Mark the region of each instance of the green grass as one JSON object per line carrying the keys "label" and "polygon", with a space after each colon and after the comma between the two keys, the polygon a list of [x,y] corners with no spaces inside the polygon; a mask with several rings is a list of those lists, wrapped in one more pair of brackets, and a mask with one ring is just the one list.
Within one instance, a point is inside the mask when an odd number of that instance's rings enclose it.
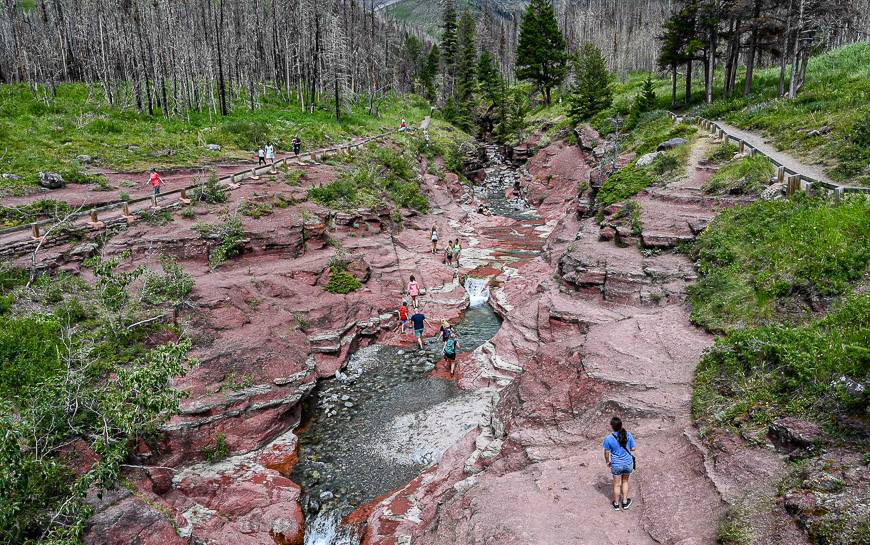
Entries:
{"label": "green grass", "polygon": [[[656,183],[667,181],[681,174],[686,166],[691,143],[662,153],[652,164],[641,167],[634,162],[617,171],[606,180],[596,196],[596,204],[605,207],[622,201],[638,193],[644,189]],[[650,142],[658,140],[654,136]]]}
{"label": "green grass", "polygon": [[428,208],[428,199],[421,193],[415,169],[416,164],[410,137],[397,137],[395,147],[381,144],[371,144],[366,147],[363,153],[354,158],[352,168],[341,173],[337,179],[323,186],[312,188],[308,194],[309,198],[321,205],[336,209],[349,209],[361,207],[374,207],[387,202],[393,202],[397,207],[409,208],[425,212]]}
{"label": "green grass", "polygon": [[842,376],[866,385],[870,363],[870,293],[850,295],[829,315],[804,325],[773,324],[764,326],[735,329],[719,340],[704,356],[697,369],[693,399],[693,414],[703,427],[764,427],[777,417],[790,415],[830,422],[832,414],[862,416],[867,400],[865,395],[853,395],[841,386],[833,386]]}
{"label": "green grass", "polygon": [[853,283],[866,275],[870,264],[870,199],[857,195],[838,206],[817,198],[803,197],[781,201],[762,201],[723,212],[699,238],[692,249],[692,255],[697,260],[701,278],[690,290],[693,322],[712,331],[720,332],[785,320],[800,321],[811,315],[813,306],[850,291]]}
{"label": "green grass", "polygon": [[[412,97],[393,97],[385,101],[378,118],[368,115],[363,106],[356,107],[339,122],[334,119],[334,108],[325,103],[313,113],[302,113],[297,105],[284,103],[274,97],[266,97],[260,109],[252,111],[239,103],[226,118],[203,112],[194,112],[187,116],[165,118],[159,114],[151,116],[109,107],[102,99],[102,91],[82,84],[63,84],[58,86],[57,96],[47,104],[33,96],[25,85],[0,85],[0,149],[6,150],[0,159],[0,173],[15,173],[23,178],[19,181],[0,180],[0,192],[19,193],[37,184],[37,171],[59,171],[77,181],[84,181],[76,156],[84,154],[97,158],[102,167],[122,171],[139,172],[153,166],[161,168],[192,166],[224,159],[251,159],[256,146],[270,139],[279,150],[289,149],[292,138],[298,134],[307,149],[345,140],[354,135],[377,133],[397,127],[403,116],[413,123],[430,114],[426,101]],[[205,149],[205,144],[221,144],[222,151],[212,152]]]}
{"label": "green grass", "polygon": [[[779,68],[756,71],[754,78],[753,94],[747,98],[719,99],[709,107],[700,108],[699,112],[709,118],[721,118],[740,127],[761,132],[777,147],[825,164],[829,175],[839,182],[870,185],[870,42],[845,46],[812,58],[808,66],[805,86],[794,100],[778,98]],[[810,136],[809,132],[824,126],[832,127],[829,135]]]}
{"label": "green grass", "polygon": [[703,187],[704,191],[708,193],[721,194],[725,193],[732,194],[756,194],[761,192],[767,185],[774,172],[773,164],[764,155],[756,154],[730,163],[724,166],[713,175]]}

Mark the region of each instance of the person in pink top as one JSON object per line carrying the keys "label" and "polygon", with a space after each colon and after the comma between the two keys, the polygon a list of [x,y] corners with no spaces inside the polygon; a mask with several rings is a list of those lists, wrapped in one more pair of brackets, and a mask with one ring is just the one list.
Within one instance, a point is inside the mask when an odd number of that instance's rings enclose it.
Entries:
{"label": "person in pink top", "polygon": [[411,298],[414,309],[417,309],[419,306],[418,297],[419,299],[420,290],[419,285],[416,281],[415,276],[411,275],[407,290]]}
{"label": "person in pink top", "polygon": [[155,205],[159,196],[162,184],[162,179],[156,169],[152,168],[150,171],[150,176],[148,182],[153,188],[153,198]]}

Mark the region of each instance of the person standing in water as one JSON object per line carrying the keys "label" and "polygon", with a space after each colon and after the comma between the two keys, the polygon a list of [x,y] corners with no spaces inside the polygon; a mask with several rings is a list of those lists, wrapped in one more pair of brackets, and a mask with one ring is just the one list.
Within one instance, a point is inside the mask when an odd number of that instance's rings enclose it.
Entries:
{"label": "person standing in water", "polygon": [[440,332],[442,341],[442,353],[444,357],[450,364],[449,371],[452,376],[455,370],[455,361],[458,349],[460,348],[458,338],[456,333],[445,319],[442,323]]}
{"label": "person standing in water", "polygon": [[433,226],[431,230],[432,253],[435,254],[437,253],[438,231],[436,226]]}
{"label": "person standing in water", "polygon": [[635,467],[635,459],[633,453],[636,448],[635,441],[631,433],[624,429],[622,421],[615,415],[611,420],[612,433],[606,436],[603,443],[605,461],[610,469],[613,479],[612,504],[613,510],[628,510],[633,501],[629,496],[629,478]]}
{"label": "person standing in water", "polygon": [[418,300],[420,292],[419,284],[417,282],[414,275],[411,275],[409,281],[407,289],[408,293],[411,298],[413,306],[415,310],[419,307],[419,302]]}

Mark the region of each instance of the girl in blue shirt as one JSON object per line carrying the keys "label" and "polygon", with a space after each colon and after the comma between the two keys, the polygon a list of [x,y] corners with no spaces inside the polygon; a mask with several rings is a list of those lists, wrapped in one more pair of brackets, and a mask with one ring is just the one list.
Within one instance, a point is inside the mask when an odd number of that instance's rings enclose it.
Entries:
{"label": "girl in blue shirt", "polygon": [[629,495],[629,478],[634,468],[634,453],[636,446],[633,435],[625,430],[619,417],[614,416],[610,422],[613,432],[605,437],[603,444],[605,461],[611,471],[613,478],[612,506],[614,510],[627,510],[633,502]]}

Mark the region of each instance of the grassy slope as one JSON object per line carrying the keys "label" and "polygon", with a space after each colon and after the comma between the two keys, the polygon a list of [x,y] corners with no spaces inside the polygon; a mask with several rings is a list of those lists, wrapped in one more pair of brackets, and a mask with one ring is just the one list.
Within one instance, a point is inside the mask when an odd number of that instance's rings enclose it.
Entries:
{"label": "grassy slope", "polygon": [[[193,113],[185,117],[165,118],[160,115],[150,116],[108,107],[99,90],[80,84],[59,85],[57,98],[47,104],[34,98],[25,86],[0,86],[0,155],[0,172],[17,174],[23,178],[20,182],[0,181],[0,191],[13,191],[37,183],[37,172],[41,170],[72,172],[82,170],[75,157],[83,154],[98,158],[101,167],[120,170],[141,170],[153,166],[163,168],[196,165],[220,159],[250,158],[256,145],[271,139],[279,149],[287,149],[293,137],[298,134],[308,148],[346,139],[354,135],[378,132],[388,127],[397,127],[401,118],[417,121],[428,115],[429,109],[424,102],[410,98],[395,98],[384,102],[381,118],[374,118],[358,107],[340,122],[335,121],[333,109],[325,107],[311,114],[302,113],[297,106],[270,101],[254,112],[240,104],[225,118],[204,113]],[[223,148],[219,153],[205,150],[205,144],[219,144]],[[173,150],[171,155],[155,156],[164,150]]]}

